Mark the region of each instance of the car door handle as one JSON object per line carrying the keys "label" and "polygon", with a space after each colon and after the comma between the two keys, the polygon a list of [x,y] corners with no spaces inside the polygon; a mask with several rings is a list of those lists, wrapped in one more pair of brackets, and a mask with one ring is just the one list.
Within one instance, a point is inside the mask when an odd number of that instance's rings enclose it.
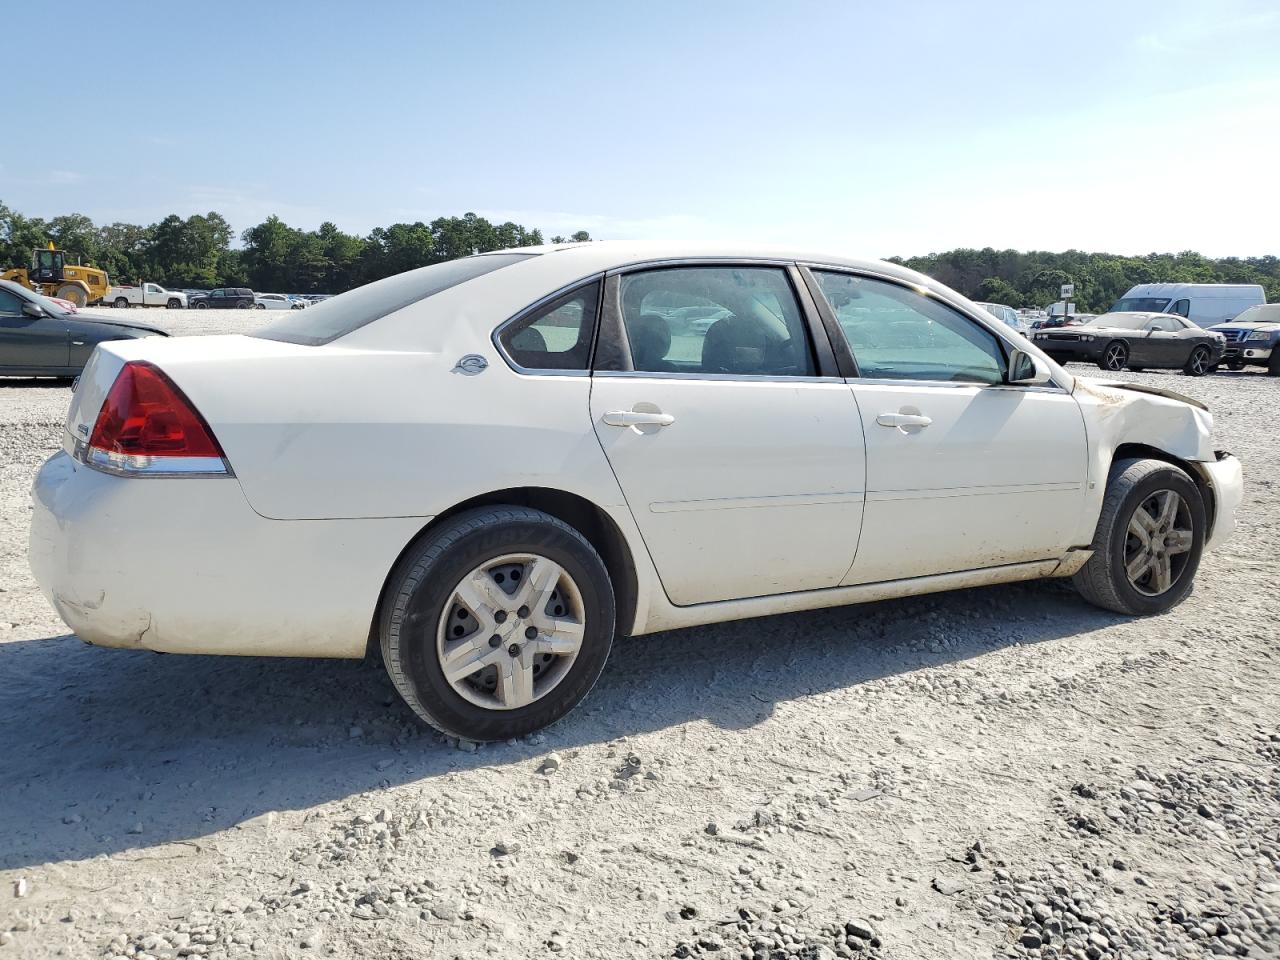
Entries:
{"label": "car door handle", "polygon": [[930,417],[922,415],[895,413],[886,413],[877,416],[877,424],[892,428],[913,426],[926,427],[933,423]]}
{"label": "car door handle", "polygon": [[602,420],[610,426],[625,427],[644,425],[666,426],[674,423],[675,417],[669,414],[635,411],[611,411],[603,414]]}

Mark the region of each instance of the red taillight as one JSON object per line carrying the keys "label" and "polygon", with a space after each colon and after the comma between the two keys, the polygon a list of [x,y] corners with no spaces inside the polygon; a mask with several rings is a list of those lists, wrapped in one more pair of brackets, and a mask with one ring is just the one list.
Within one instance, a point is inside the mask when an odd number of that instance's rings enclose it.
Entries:
{"label": "red taillight", "polygon": [[223,452],[204,420],[181,390],[159,369],[150,363],[133,361],[125,364],[112,386],[99,413],[88,444],[90,453],[96,461],[103,455],[114,460],[118,458],[210,458],[223,459]]}

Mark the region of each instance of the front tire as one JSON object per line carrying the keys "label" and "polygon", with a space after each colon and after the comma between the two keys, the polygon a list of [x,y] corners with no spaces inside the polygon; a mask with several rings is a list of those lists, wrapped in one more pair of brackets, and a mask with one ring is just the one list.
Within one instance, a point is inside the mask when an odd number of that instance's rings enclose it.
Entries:
{"label": "front tire", "polygon": [[1190,593],[1203,548],[1206,529],[1206,514],[1200,492],[1187,474],[1163,461],[1144,459],[1123,459],[1112,466],[1089,562],[1072,578],[1076,588],[1087,601],[1102,608],[1126,615],[1154,615],[1171,609]]}
{"label": "front tire", "polygon": [[1280,345],[1274,347],[1270,356],[1267,369],[1270,376],[1276,377],[1280,377]]}
{"label": "front tire", "polygon": [[204,301],[200,301],[195,304],[195,309],[208,309],[209,307],[208,303]]}
{"label": "front tire", "polygon": [[411,547],[392,574],[379,617],[381,652],[391,680],[408,706],[425,722],[446,734],[474,741],[502,740],[531,733],[560,719],[586,697],[603,669],[614,637],[614,595],[608,572],[598,553],[576,529],[541,511],[515,506],[492,506],[464,512]]}
{"label": "front tire", "polygon": [[1129,352],[1127,345],[1122,341],[1115,341],[1110,343],[1105,347],[1101,357],[1098,362],[1099,367],[1107,371],[1118,372],[1124,369],[1128,362]]}
{"label": "front tire", "polygon": [[1183,369],[1184,375],[1200,377],[1211,371],[1212,367],[1210,349],[1202,345],[1193,349]]}
{"label": "front tire", "polygon": [[176,298],[170,298],[166,304],[166,309],[178,309],[182,307],[181,301]]}

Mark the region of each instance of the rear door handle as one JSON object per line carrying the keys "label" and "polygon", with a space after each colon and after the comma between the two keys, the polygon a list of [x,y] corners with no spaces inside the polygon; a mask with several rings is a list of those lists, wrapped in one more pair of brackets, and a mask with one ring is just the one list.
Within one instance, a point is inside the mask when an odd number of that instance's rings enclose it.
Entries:
{"label": "rear door handle", "polygon": [[611,411],[603,414],[602,420],[610,426],[625,427],[644,425],[666,426],[674,423],[675,417],[669,414],[634,411]]}
{"label": "rear door handle", "polygon": [[911,426],[926,427],[932,423],[931,417],[921,415],[894,413],[885,413],[877,416],[877,423],[882,426],[895,428]]}

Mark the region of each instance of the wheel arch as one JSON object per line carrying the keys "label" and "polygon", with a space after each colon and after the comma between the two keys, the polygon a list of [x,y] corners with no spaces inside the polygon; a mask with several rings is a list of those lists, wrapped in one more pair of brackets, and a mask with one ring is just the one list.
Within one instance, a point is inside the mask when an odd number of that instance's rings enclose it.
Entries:
{"label": "wheel arch", "polygon": [[599,554],[604,562],[615,592],[616,636],[630,634],[635,621],[639,590],[638,575],[630,547],[623,533],[607,512],[585,497],[554,488],[540,487],[517,487],[488,492],[457,503],[433,518],[406,543],[385,575],[372,616],[366,656],[374,656],[379,647],[378,619],[392,575],[406,555],[419,543],[446,522],[465,511],[483,506],[514,505],[540,510],[566,523],[582,534]]}
{"label": "wheel arch", "polygon": [[1195,484],[1201,495],[1206,514],[1206,530],[1213,530],[1217,509],[1216,494],[1206,472],[1194,461],[1185,460],[1157,447],[1140,443],[1127,442],[1119,445],[1113,452],[1111,463],[1108,467],[1108,474],[1112,465],[1123,459],[1151,459],[1165,462],[1185,473]]}

